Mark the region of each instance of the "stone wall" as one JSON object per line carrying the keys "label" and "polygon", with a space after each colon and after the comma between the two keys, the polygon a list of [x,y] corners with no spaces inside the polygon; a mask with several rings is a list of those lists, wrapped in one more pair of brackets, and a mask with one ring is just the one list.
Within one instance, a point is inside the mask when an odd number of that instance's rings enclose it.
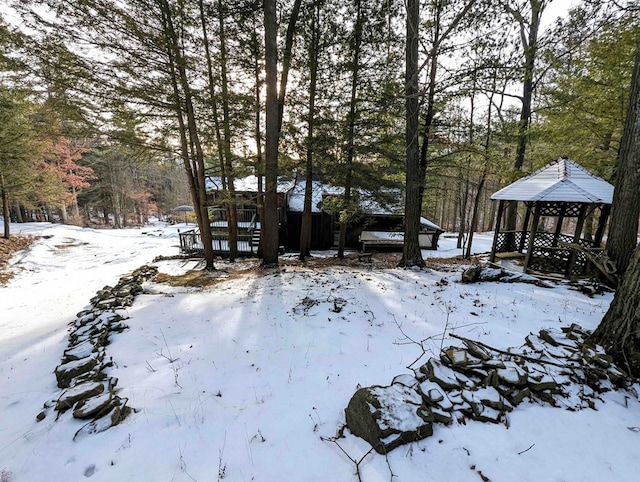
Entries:
{"label": "stone wall", "polygon": [[51,410],[57,412],[56,421],[64,412],[71,411],[74,418],[88,421],[75,435],[74,439],[80,435],[101,432],[121,422],[133,410],[127,404],[128,400],[119,396],[117,386],[119,380],[109,374],[109,369],[114,363],[106,352],[112,336],[127,329],[123,316],[116,311],[132,305],[136,295],[142,292],[142,283],[157,274],[157,267],[144,266],[121,278],[115,287],[106,286],[90,300],[90,307],[77,314],[76,318],[70,325],[69,344],[63,354],[61,362],[54,370],[58,387],[63,390],[56,398],[44,404],[44,410],[38,414],[37,420],[40,421],[47,417]]}

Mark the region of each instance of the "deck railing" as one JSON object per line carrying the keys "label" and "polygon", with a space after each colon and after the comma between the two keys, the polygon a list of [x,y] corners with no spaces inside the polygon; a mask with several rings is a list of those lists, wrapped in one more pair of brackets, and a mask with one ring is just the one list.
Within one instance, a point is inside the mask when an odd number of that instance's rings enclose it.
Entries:
{"label": "deck railing", "polygon": [[[257,217],[257,213],[256,209],[245,208],[237,209],[237,220],[239,229],[250,229],[252,224],[254,228]],[[228,213],[226,208],[220,207],[211,208],[211,226],[217,228],[226,228],[228,225]]]}
{"label": "deck railing", "polygon": [[[184,254],[201,254],[204,250],[199,232],[196,230],[190,230],[179,232],[180,252]],[[219,228],[212,226],[212,246],[214,253],[221,255],[228,255],[229,251],[228,233],[220,231]],[[247,231],[239,232],[237,244],[238,253],[243,255],[252,254],[256,254],[258,246],[253,244],[253,232]]]}

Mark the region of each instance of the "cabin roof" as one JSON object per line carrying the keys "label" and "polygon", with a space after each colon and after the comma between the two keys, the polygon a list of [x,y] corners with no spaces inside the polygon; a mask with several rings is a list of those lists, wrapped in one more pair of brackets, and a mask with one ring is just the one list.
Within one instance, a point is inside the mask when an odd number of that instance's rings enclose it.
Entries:
{"label": "cabin roof", "polygon": [[[236,192],[243,192],[258,193],[258,176],[252,175],[241,178],[236,178],[234,181],[234,187]],[[217,176],[208,176],[205,181],[206,183],[206,189],[216,191],[221,190],[223,187],[221,178]],[[289,180],[278,179],[277,191],[281,193],[289,191],[294,185],[295,181]],[[266,183],[264,176],[263,177],[263,190]]]}
{"label": "cabin roof", "polygon": [[493,194],[491,200],[542,202],[566,202],[592,204],[611,204],[613,197],[613,185],[594,175],[574,161],[564,157],[556,160],[527,176],[518,180]]}

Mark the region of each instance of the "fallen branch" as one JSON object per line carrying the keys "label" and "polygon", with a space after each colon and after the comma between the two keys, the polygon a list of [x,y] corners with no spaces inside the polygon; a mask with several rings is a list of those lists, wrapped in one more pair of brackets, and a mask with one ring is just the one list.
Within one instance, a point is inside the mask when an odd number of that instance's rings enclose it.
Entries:
{"label": "fallen branch", "polygon": [[520,455],[528,451],[534,447],[535,445],[535,443],[533,444],[526,449],[520,452],[518,452],[518,455]]}
{"label": "fallen branch", "polygon": [[469,339],[452,333],[450,336],[457,339],[478,345],[489,350],[502,354],[513,357],[517,357],[530,362],[534,363],[538,363],[550,365],[555,366],[561,368],[567,368],[566,364],[557,363],[555,362],[534,357],[530,357],[526,355],[518,353],[519,354],[514,353],[504,350],[493,347],[482,342]]}
{"label": "fallen branch", "polygon": [[[320,439],[326,442],[333,442],[346,456],[355,465],[356,469],[356,473],[359,482],[362,482],[362,479],[360,471],[360,465],[364,460],[374,449],[373,447],[363,455],[360,459],[356,461],[337,441],[337,437],[325,437],[321,436]],[[392,475],[393,478],[393,472]]]}

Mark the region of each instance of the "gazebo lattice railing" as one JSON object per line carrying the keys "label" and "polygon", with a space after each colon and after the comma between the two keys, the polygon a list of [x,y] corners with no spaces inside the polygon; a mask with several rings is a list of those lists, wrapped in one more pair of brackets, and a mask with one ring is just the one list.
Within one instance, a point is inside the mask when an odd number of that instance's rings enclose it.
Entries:
{"label": "gazebo lattice railing", "polygon": [[[560,234],[556,237],[551,232],[538,232],[531,252],[528,266],[528,270],[544,273],[567,273],[570,277],[588,274],[594,272],[585,254],[570,247],[566,247],[567,244],[577,244],[592,253],[596,258],[600,257],[603,251],[593,240],[581,239],[576,240],[570,235]],[[525,229],[517,231],[502,231],[497,234],[496,239],[494,257],[501,257],[500,254],[506,254],[510,257],[525,256],[531,233]],[[575,257],[570,266],[572,253]]]}

